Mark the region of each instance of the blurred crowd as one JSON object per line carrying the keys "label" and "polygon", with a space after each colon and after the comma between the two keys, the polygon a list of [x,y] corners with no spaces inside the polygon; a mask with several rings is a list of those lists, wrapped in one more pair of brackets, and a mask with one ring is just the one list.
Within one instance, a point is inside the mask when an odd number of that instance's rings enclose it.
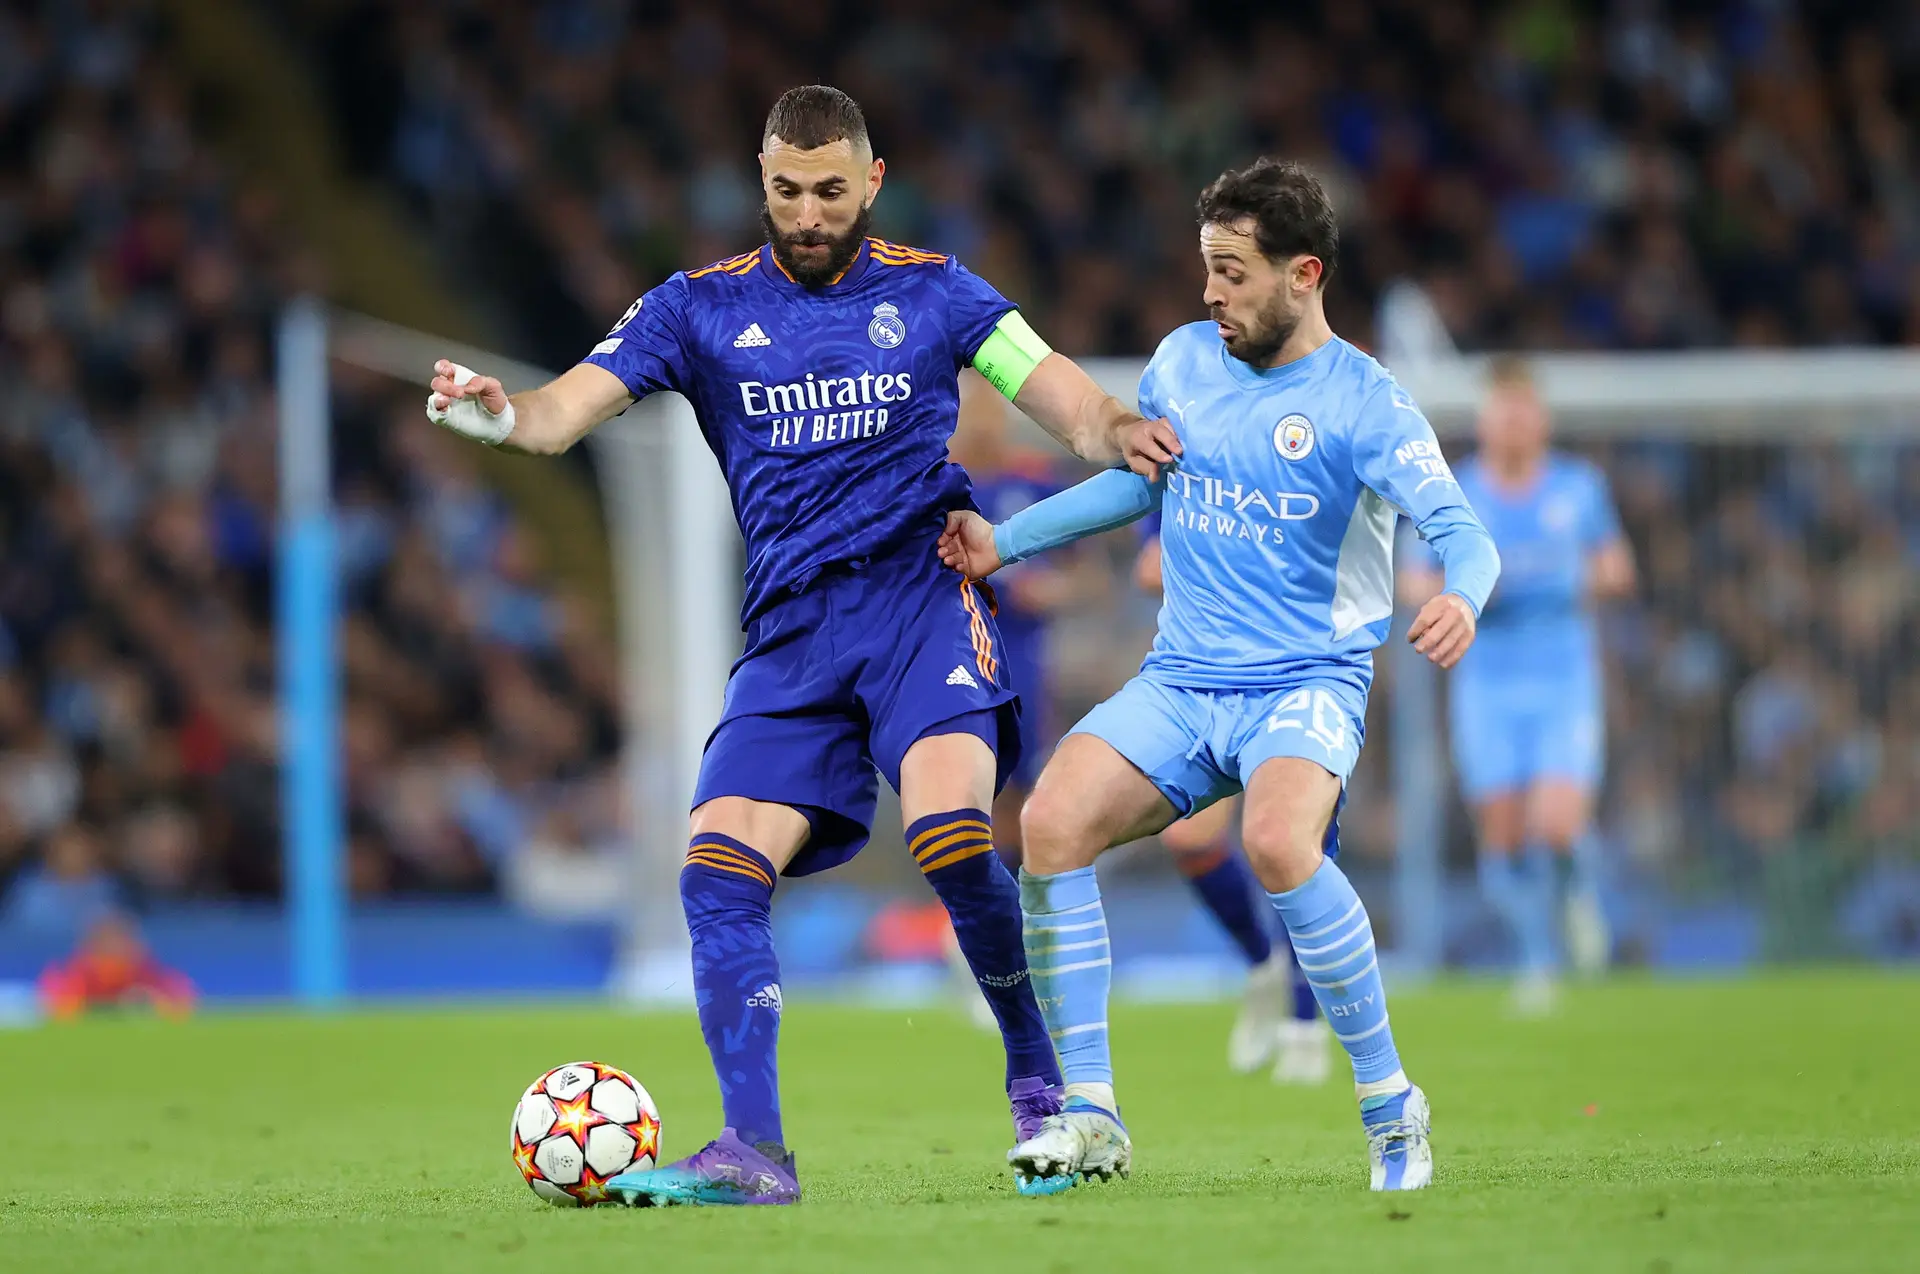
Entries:
{"label": "blurred crowd", "polygon": [[[1091,2],[700,5],[619,0],[261,0],[309,59],[360,175],[402,189],[443,248],[485,268],[530,357],[564,366],[648,285],[758,239],[754,147],[766,107],[784,86],[826,78],[860,98],[889,171],[877,221],[887,235],[955,253],[1030,309],[1050,342],[1071,353],[1140,354],[1199,310],[1191,199],[1220,168],[1267,150],[1310,159],[1337,193],[1346,236],[1329,303],[1336,329],[1365,342],[1384,285],[1415,278],[1464,348],[1905,342],[1920,336],[1919,6],[1862,0],[1349,1],[1321,6]],[[278,892],[281,867],[272,607],[276,486],[271,326],[280,300],[319,277],[285,235],[272,191],[236,178],[206,147],[155,3],[138,0],[0,0],[0,449],[0,924],[70,928],[121,904]],[[1894,849],[1912,855],[1920,804],[1920,454],[1911,447],[1618,444],[1600,450],[1642,567],[1643,595],[1607,614],[1613,766],[1603,823],[1629,862],[1683,888],[1756,880],[1785,897],[1818,896]],[[488,893],[542,859],[613,864],[621,836],[615,655],[598,623],[548,586],[531,540],[459,444],[422,421],[418,391],[334,368],[351,882],[357,895]],[[1057,725],[1108,693],[1138,657],[1154,608],[1124,583],[1136,540],[1114,537],[1101,604],[1055,619]],[[1359,855],[1391,853],[1390,727],[1378,701],[1348,836]]]}
{"label": "blurred crowd", "polygon": [[1920,118],[1920,7],[1891,0],[1356,0],[1319,5],[967,0],[724,5],[616,0],[303,0],[277,8],[317,57],[360,164],[399,182],[435,230],[488,263],[541,357],[572,361],[638,293],[671,272],[730,254],[759,239],[755,148],[768,105],[786,86],[827,79],[860,99],[889,173],[875,217],[888,236],[956,254],[1032,311],[1048,340],[1067,353],[1143,354],[1200,306],[1191,207],[1203,182],[1264,150],[1309,160],[1337,193],[1345,237],[1330,306],[1336,329],[1366,343],[1376,293],[1401,276],[1424,283],[1458,343],[1470,349],[1892,343],[1920,338],[1920,178],[1913,121]]}
{"label": "blurred crowd", "polygon": [[1680,883],[1759,882],[1764,889],[1819,898],[1887,855],[1920,858],[1920,510],[1920,449],[1891,445],[1713,446],[1639,445],[1603,454],[1642,572],[1642,596],[1608,615],[1613,781],[1608,822],[1627,857]]}
{"label": "blurred crowd", "polygon": [[[0,924],[71,934],[106,909],[183,897],[274,894],[279,885],[278,733],[272,636],[276,462],[271,368],[273,319],[279,298],[306,281],[309,265],[287,247],[272,194],[237,180],[205,149],[150,5],[132,3],[0,4],[0,379],[9,389],[0,402]],[[613,826],[608,766],[617,742],[610,649],[571,606],[542,588],[526,536],[473,471],[469,454],[423,421],[418,391],[342,375],[334,397],[342,579],[351,614],[343,632],[352,886],[357,895],[489,889],[508,848],[546,836],[577,845]]]}

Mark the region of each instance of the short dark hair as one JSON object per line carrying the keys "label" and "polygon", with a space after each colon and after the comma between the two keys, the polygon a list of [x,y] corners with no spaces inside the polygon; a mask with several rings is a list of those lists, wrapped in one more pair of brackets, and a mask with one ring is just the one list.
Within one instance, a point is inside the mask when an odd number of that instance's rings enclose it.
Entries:
{"label": "short dark hair", "polygon": [[1338,224],[1322,183],[1305,166],[1293,161],[1278,161],[1263,157],[1246,167],[1225,172],[1202,191],[1196,208],[1199,224],[1232,225],[1247,218],[1254,222],[1254,238],[1262,254],[1272,261],[1305,254],[1316,256],[1323,262],[1322,285],[1333,272],[1339,241]]}
{"label": "short dark hair", "polygon": [[870,143],[862,109],[849,95],[834,87],[823,85],[806,85],[790,89],[777,100],[768,115],[761,141],[776,136],[789,145],[804,150],[811,150],[838,140],[847,140],[856,151]]}

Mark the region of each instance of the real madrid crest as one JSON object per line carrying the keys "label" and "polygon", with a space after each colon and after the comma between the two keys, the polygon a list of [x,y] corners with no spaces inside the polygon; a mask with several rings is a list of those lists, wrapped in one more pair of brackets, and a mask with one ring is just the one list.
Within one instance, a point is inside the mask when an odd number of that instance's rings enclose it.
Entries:
{"label": "real madrid crest", "polygon": [[1273,442],[1277,452],[1286,460],[1296,462],[1305,458],[1313,452],[1316,436],[1314,426],[1305,416],[1296,413],[1286,416],[1276,425],[1273,436]]}
{"label": "real madrid crest", "polygon": [[889,302],[883,302],[873,308],[874,317],[868,326],[868,335],[873,344],[882,349],[895,349],[905,341],[906,331],[904,322],[899,316],[899,308]]}

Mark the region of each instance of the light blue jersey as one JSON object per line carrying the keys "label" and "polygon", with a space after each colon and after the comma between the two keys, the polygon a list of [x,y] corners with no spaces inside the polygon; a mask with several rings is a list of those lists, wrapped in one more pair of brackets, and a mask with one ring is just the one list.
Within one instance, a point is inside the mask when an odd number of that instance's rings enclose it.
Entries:
{"label": "light blue jersey", "polygon": [[1525,788],[1540,778],[1560,778],[1591,786],[1601,777],[1604,747],[1604,716],[1597,635],[1585,598],[1593,554],[1622,537],[1603,473],[1585,459],[1551,452],[1533,482],[1523,491],[1500,487],[1477,459],[1462,464],[1458,479],[1499,548],[1503,565],[1499,584],[1482,613],[1478,638],[1456,671],[1449,708],[1456,769],[1471,800]]}
{"label": "light blue jersey", "polygon": [[1184,447],[1180,462],[1156,487],[1127,472],[1105,474],[1016,516],[995,532],[1006,561],[1160,510],[1165,595],[1157,639],[1137,678],[1075,728],[1102,737],[1154,780],[1182,814],[1230,794],[1267,758],[1292,755],[1313,760],[1344,780],[1358,757],[1374,650],[1386,637],[1393,610],[1392,544],[1396,518],[1405,512],[1449,563],[1449,586],[1478,610],[1499,571],[1497,558],[1416,404],[1377,361],[1338,337],[1280,369],[1259,370],[1229,355],[1210,322],[1178,328],[1160,345],[1140,383],[1140,410],[1172,421]]}

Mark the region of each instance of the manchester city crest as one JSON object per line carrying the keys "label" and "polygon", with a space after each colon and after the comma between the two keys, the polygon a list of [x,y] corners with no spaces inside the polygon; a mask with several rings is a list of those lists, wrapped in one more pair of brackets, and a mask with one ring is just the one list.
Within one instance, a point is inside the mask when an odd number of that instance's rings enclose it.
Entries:
{"label": "manchester city crest", "polygon": [[1273,442],[1277,452],[1288,461],[1299,461],[1311,454],[1315,445],[1315,428],[1307,417],[1296,413],[1284,417],[1275,427]]}
{"label": "manchester city crest", "polygon": [[868,326],[868,335],[873,344],[882,349],[895,349],[905,341],[906,331],[904,322],[899,316],[899,308],[889,302],[883,302],[873,308],[874,317]]}

